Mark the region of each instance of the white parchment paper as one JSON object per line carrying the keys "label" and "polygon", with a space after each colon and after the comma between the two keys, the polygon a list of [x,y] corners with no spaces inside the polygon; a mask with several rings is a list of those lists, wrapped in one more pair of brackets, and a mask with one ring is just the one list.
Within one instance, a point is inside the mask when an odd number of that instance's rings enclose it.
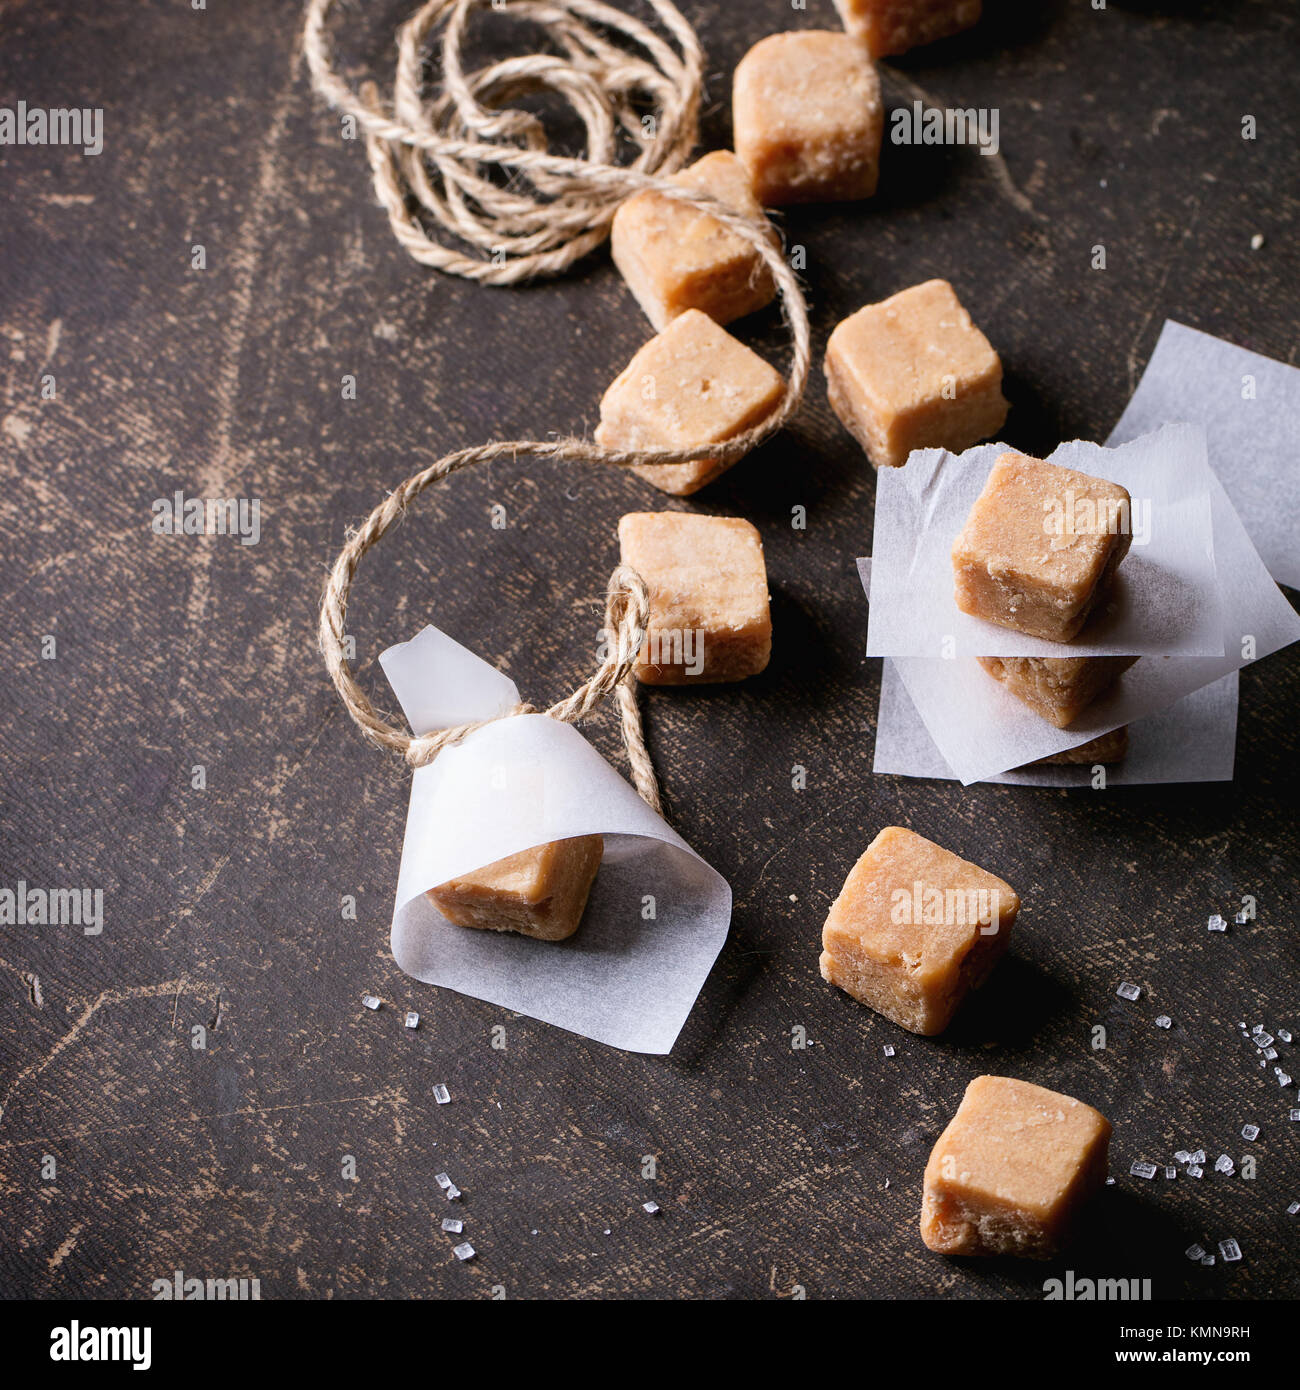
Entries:
{"label": "white parchment paper", "polygon": [[[1068,654],[1086,656],[1160,653],[1187,656],[1223,656],[1222,626],[1211,515],[1211,482],[1204,432],[1195,426],[1173,425],[1113,450],[1081,440],[1060,445],[1049,461],[1123,485],[1134,498],[1134,542],[1119,569],[1104,610],[1094,614],[1079,637],[1069,644]],[[954,455],[942,450],[918,450],[903,467],[878,472],[867,655],[895,657],[983,656],[1061,656],[1063,645],[1024,635],[961,613],[954,600],[951,549],[1005,444],[992,444]],[[1138,544],[1139,519],[1149,521],[1149,539]]]}
{"label": "white parchment paper", "polygon": [[1300,589],[1300,549],[1295,538],[1300,512],[1300,370],[1171,321],[1166,321],[1147,369],[1108,443],[1123,444],[1170,421],[1188,421],[1202,426],[1207,434],[1209,459],[1271,574],[1278,582]]}
{"label": "white parchment paper", "polygon": [[[1234,771],[1239,677],[1235,671],[1130,726],[1128,753],[1123,761],[1106,766],[1107,785],[1221,781],[1231,780]],[[892,661],[884,660],[873,771],[914,777],[953,780],[954,775],[929,733]],[[1089,764],[1021,768],[982,779],[994,783],[1051,787],[1088,786],[1093,775]]]}
{"label": "white parchment paper", "polygon": [[[537,714],[495,720],[414,772],[392,927],[392,950],[401,969],[419,980],[465,993],[622,1049],[660,1054],[669,1052],[727,936],[731,909],[731,888],[639,796],[573,727]],[[605,836],[604,856],[582,924],[571,939],[559,943],[450,925],[424,894],[449,879],[546,841],[588,834]],[[498,715],[520,702],[513,682],[431,625],[410,641],[383,652],[381,663],[413,729],[423,732]],[[653,899],[654,920],[646,917],[646,899]]]}

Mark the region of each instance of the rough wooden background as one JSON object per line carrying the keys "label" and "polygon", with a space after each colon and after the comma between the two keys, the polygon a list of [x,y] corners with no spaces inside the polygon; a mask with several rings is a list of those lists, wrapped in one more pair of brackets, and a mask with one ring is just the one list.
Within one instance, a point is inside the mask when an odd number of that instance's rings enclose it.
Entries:
{"label": "rough wooden background", "polygon": [[[103,887],[107,925],[96,939],[67,928],[0,929],[0,1292],[144,1297],[159,1276],[260,1277],[263,1297],[570,1296],[1038,1298],[1050,1272],[1152,1277],[1157,1297],[1295,1297],[1300,1135],[1285,1095],[1237,1038],[1237,1020],[1299,1027],[1296,920],[1297,653],[1245,672],[1234,784],[1071,793],[909,781],[870,774],[879,664],[862,659],[866,611],[852,563],[871,537],[874,479],[814,382],[798,424],[689,505],[750,517],[763,531],[774,599],[775,659],[764,676],[734,688],[649,694],[647,723],[675,825],[735,886],[732,935],[671,1058],[629,1056],[402,976],[386,947],[406,798],[403,773],[361,742],[330,691],[312,640],[318,593],[345,528],[420,461],[469,442],[592,428],[601,391],[650,330],[602,254],[561,282],[497,292],[421,271],[400,252],[370,195],[362,150],[310,94],[296,48],[301,10],[288,0],[0,3],[0,104],[103,106],[106,150],[0,149],[0,322],[2,361],[0,882]],[[817,347],[846,312],[930,275],[948,275],[1007,363],[1011,442],[1032,451],[1074,436],[1106,437],[1168,316],[1292,361],[1296,319],[1296,12],[1286,3],[1048,3],[994,4],[978,31],[890,65],[889,99],[1000,108],[1003,156],[886,146],[881,195],[869,205],[791,212],[785,234],[804,246]],[[588,670],[620,513],[662,504],[641,481],[587,468],[500,466],[433,494],[364,568],[352,624],[364,661],[431,618],[507,668],[529,698],[550,701]],[[820,981],[819,925],[849,866],[877,828],[906,823],[1011,880],[1026,902],[1012,956],[944,1040],[912,1039]],[[1085,1243],[1053,1269],[944,1261],[924,1250],[916,1230],[923,1161],[970,1077],[986,1070],[1030,1078],[1094,1102],[1115,1120],[1112,1172]],[[829,2],[688,3],[711,59],[705,144],[729,142],[729,73],[745,48],[772,29],[834,23]],[[175,491],[261,499],[261,543],[151,535],[150,502]],[[1258,1156],[1258,1177],[1146,1182],[1127,1176],[1130,1161],[1198,1147]],[[387,77],[399,5],[352,6],[348,62]],[[458,1181],[474,1262],[453,1260],[435,1171]],[[1238,1238],[1244,1261],[1203,1270],[1182,1249]],[[1259,922],[1211,937],[1204,922],[1255,894]],[[783,339],[772,316],[743,331],[775,355]],[[608,715],[589,734],[613,755],[617,739]],[[1115,999],[1121,978],[1144,986],[1136,1006]]]}

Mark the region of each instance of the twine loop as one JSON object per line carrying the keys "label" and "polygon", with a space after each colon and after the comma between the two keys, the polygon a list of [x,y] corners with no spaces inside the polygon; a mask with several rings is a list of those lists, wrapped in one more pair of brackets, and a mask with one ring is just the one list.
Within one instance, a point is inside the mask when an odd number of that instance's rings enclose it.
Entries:
{"label": "twine loop", "polygon": [[[742,214],[705,192],[673,181],[696,145],[704,59],[694,31],[671,0],[644,0],[660,30],[600,0],[426,0],[397,33],[398,59],[391,98],[370,81],[355,90],[336,70],[327,22],[335,0],[308,0],[302,46],[315,91],[354,121],[365,140],[375,194],[399,243],[417,262],[488,285],[504,286],[562,273],[604,241],[618,205],[632,194],[648,190],[712,217],[755,249],[774,280],[792,340],[784,393],[773,411],[754,426],[721,442],[676,448],[608,449],[583,438],[499,441],[450,453],[409,477],[350,535],[330,574],[321,608],[320,643],[332,680],[350,715],[370,741],[420,767],[480,724],[414,737],[382,717],[356,682],[344,652],[344,619],[357,564],[425,488],[467,465],[508,455],[640,467],[702,461],[726,468],[784,426],[802,399],[810,368],[810,331],[804,295],[765,218]],[[606,623],[614,645],[590,680],[544,713],[567,722],[581,718],[610,693],[616,694],[629,761],[639,792],[657,812],[660,801],[630,674],[648,623],[648,599],[642,578],[621,565],[610,578]],[[552,51],[525,53],[467,72],[463,56],[470,18],[477,10],[524,20]],[[541,118],[511,102],[540,95],[562,103],[586,137],[583,157],[553,153]]]}
{"label": "twine loop", "polygon": [[[318,93],[353,118],[365,135],[376,189],[401,244],[421,263],[493,285],[507,285],[562,272],[603,242],[616,208],[641,176],[670,175],[682,167],[697,141],[704,54],[692,29],[670,0],[645,0],[670,42],[644,22],[599,0],[427,0],[398,31],[398,60],[391,101],[384,101],[372,83],[356,94],[334,71],[326,22],[334,0],[309,0],[303,49]],[[467,74],[462,54],[473,12],[526,21],[550,42],[554,52],[516,55]],[[583,154],[569,158],[551,154],[544,124],[536,115],[507,103],[524,96],[556,98],[586,135]],[[409,202],[419,206],[434,225],[487,255],[466,254],[429,236]],[[441,84],[430,96],[424,91],[425,60],[436,47]]]}

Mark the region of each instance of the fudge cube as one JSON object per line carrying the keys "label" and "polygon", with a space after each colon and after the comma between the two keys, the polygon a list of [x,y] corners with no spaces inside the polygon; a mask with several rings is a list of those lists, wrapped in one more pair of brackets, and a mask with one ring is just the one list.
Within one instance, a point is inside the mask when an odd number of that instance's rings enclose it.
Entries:
{"label": "fudge cube", "polygon": [[929,1249],[952,1255],[1014,1255],[1040,1259],[1051,1258],[1069,1241],[1081,1208],[1105,1181],[1111,1125],[1097,1110],[1075,1099],[1023,1081],[983,1075],[970,1082],[958,1110],[933,1149],[924,1174],[921,1235]]}
{"label": "fudge cube", "polygon": [[1010,407],[1002,395],[1002,366],[998,356],[945,280],[933,279],[900,292],[883,301],[866,306],[842,321],[829,337],[824,366],[830,404],[841,422],[853,434],[874,466],[901,466],[915,448],[939,447],[958,452],[1000,431]]}
{"label": "fudge cube", "polygon": [[945,1030],[968,991],[981,985],[1006,949],[1019,908],[1018,894],[1002,880],[905,828],[890,826],[879,832],[852,869],[824,924],[820,967],[823,977],[910,1032],[931,1036]]}
{"label": "fudge cube", "polygon": [[[625,201],[614,216],[611,231],[611,256],[640,306],[658,331],[687,309],[697,309],[722,325],[762,308],[775,297],[775,283],[758,250],[713,217],[653,192],[642,192]],[[674,182],[710,194],[736,211],[765,223],[762,207],[754,196],[746,168],[731,151],[719,151],[709,154],[676,176]],[[776,245],[775,234],[768,225],[768,238]]]}
{"label": "fudge cube", "polygon": [[578,928],[603,855],[603,838],[597,834],[545,843],[507,857],[428,890],[427,896],[446,920],[460,927],[515,932],[541,940],[558,941],[570,937]]}
{"label": "fudge cube", "polygon": [[874,57],[896,55],[949,36],[974,25],[981,16],[982,0],[833,0],[848,33],[864,44]]}
{"label": "fudge cube", "polygon": [[[653,448],[681,448],[725,441],[760,423],[781,401],[785,386],[779,373],[700,310],[690,308],[673,319],[664,330],[646,344],[606,391],[600,406],[601,420],[593,436],[600,445],[632,451]],[[668,494],[690,495],[724,472],[727,466],[704,459],[678,464],[634,466],[631,470]]]}
{"label": "fudge cube", "polygon": [[1110,583],[1131,542],[1131,499],[1126,489],[1114,483],[1011,451],[999,457],[952,548],[956,604],[961,611],[989,622],[1048,640],[1066,642],[1074,638]]}
{"label": "fudge cube", "polygon": [[1037,760],[1028,766],[1088,764],[1110,764],[1122,761],[1127,755],[1129,739],[1127,726],[1121,726],[1089,741]]}
{"label": "fudge cube", "polygon": [[765,669],[771,654],[771,625],[766,572],[760,533],[745,519],[670,513],[628,513],[619,520],[621,559],[644,578],[650,594],[650,624],[634,670],[639,680],[646,684],[675,685],[742,680]]}
{"label": "fudge cube", "polygon": [[733,119],[735,152],[748,169],[756,196],[766,206],[866,198],[876,191],[884,117],[879,78],[863,46],[842,32],[803,30],[770,35],[752,47],[736,67],[733,85]]}
{"label": "fudge cube", "polygon": [[1139,659],[1135,656],[1109,656],[1090,658],[1011,658],[979,657],[978,662],[989,674],[1037,714],[1058,728],[1066,728],[1126,670]]}

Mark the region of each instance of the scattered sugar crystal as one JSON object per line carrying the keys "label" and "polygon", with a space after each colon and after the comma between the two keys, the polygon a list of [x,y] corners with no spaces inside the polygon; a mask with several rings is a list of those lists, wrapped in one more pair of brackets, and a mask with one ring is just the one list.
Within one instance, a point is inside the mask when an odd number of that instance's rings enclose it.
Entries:
{"label": "scattered sugar crystal", "polygon": [[1289,1117],[1290,1121],[1295,1122],[1300,1122],[1300,1108],[1294,1108],[1290,1110]]}
{"label": "scattered sugar crystal", "polygon": [[463,1232],[463,1221],[453,1218],[444,1218],[441,1223],[441,1229],[445,1232],[459,1234]]}
{"label": "scattered sugar crystal", "polygon": [[1227,928],[1227,922],[1221,915],[1216,913],[1208,919],[1208,930],[1212,932],[1225,932]]}
{"label": "scattered sugar crystal", "polygon": [[443,1084],[438,1084],[433,1087],[433,1095],[436,1101],[440,1105],[444,1105],[450,1103],[451,1098],[448,1088]]}
{"label": "scattered sugar crystal", "polygon": [[1187,1175],[1193,1178],[1200,1179],[1203,1175],[1203,1167],[1193,1164],[1187,1168]]}
{"label": "scattered sugar crystal", "polygon": [[1117,996],[1129,1001],[1135,1001],[1140,997],[1141,993],[1140,987],[1130,982],[1125,981],[1120,984],[1116,991]]}
{"label": "scattered sugar crystal", "polygon": [[1283,1042],[1288,1044],[1292,1043],[1293,1039],[1292,1035],[1289,1030],[1282,1028],[1278,1028],[1275,1036]]}
{"label": "scattered sugar crystal", "polygon": [[1242,1253],[1238,1242],[1231,1237],[1218,1243],[1219,1253],[1225,1262],[1239,1261],[1242,1257]]}
{"label": "scattered sugar crystal", "polygon": [[1162,1029],[1169,1029],[1172,1025],[1172,1021],[1170,1017],[1166,1015],[1160,1015],[1155,1020],[1155,1026]]}
{"label": "scattered sugar crystal", "polygon": [[1249,915],[1247,911],[1242,910],[1234,915],[1234,922],[1239,925],[1245,925],[1249,920]]}
{"label": "scattered sugar crystal", "polygon": [[1264,1030],[1262,1024],[1256,1023],[1251,1028],[1252,1035],[1256,1035],[1261,1034]]}
{"label": "scattered sugar crystal", "polygon": [[1145,1179],[1150,1179],[1155,1177],[1157,1170],[1156,1165],[1148,1162],[1135,1160],[1131,1165],[1129,1174],[1141,1177]]}
{"label": "scattered sugar crystal", "polygon": [[364,1007],[370,1010],[379,1010],[381,1002],[379,998],[371,994],[364,994],[361,1001]]}
{"label": "scattered sugar crystal", "polygon": [[1254,1035],[1253,1039],[1256,1046],[1262,1049],[1270,1047],[1274,1041],[1273,1036],[1264,1031]]}
{"label": "scattered sugar crystal", "polygon": [[442,1172],[435,1175],[435,1180],[439,1187],[445,1190],[450,1188],[453,1184],[449,1176],[446,1172]]}
{"label": "scattered sugar crystal", "polygon": [[1207,1254],[1201,1262],[1203,1266],[1210,1267],[1214,1266],[1216,1262],[1215,1255]]}
{"label": "scattered sugar crystal", "polygon": [[458,1200],[462,1195],[461,1190],[453,1184],[449,1184],[445,1189],[445,1195],[448,1200]]}
{"label": "scattered sugar crystal", "polygon": [[1241,1131],[1242,1137],[1248,1141],[1254,1141],[1258,1136],[1260,1132],[1259,1127],[1252,1123],[1245,1124]]}
{"label": "scattered sugar crystal", "polygon": [[1164,1169],[1164,1175],[1167,1180],[1172,1180],[1177,1178],[1177,1171],[1176,1167],[1166,1165]]}
{"label": "scattered sugar crystal", "polygon": [[1230,1174],[1234,1171],[1235,1167],[1233,1160],[1226,1154],[1221,1154],[1216,1161],[1214,1166],[1216,1171],[1221,1173]]}
{"label": "scattered sugar crystal", "polygon": [[1289,1204],[1286,1210],[1288,1215],[1295,1215],[1300,1214],[1300,1201],[1294,1201]]}
{"label": "scattered sugar crystal", "polygon": [[1191,1161],[1191,1154],[1185,1150],[1175,1151],[1174,1158],[1177,1163],[1185,1164]]}
{"label": "scattered sugar crystal", "polygon": [[1115,1185],[1115,1179],[1112,1177],[1107,1177],[1105,1181],[1105,1185],[1110,1186]]}
{"label": "scattered sugar crystal", "polygon": [[468,1241],[454,1246],[453,1251],[458,1260],[463,1261],[469,1260],[475,1256],[476,1252],[473,1246]]}
{"label": "scattered sugar crystal", "polygon": [[642,1204],[643,1211],[650,1215],[655,1215],[659,1213],[660,1209],[659,1205],[653,1201],[648,1201]]}
{"label": "scattered sugar crystal", "polygon": [[1198,1262],[1202,1260],[1207,1253],[1200,1244],[1192,1244],[1185,1252],[1186,1257],[1190,1260]]}
{"label": "scattered sugar crystal", "polygon": [[1275,1067],[1274,1072],[1281,1087],[1285,1088],[1292,1084],[1292,1077],[1280,1067]]}
{"label": "scattered sugar crystal", "polygon": [[893,1057],[895,1054],[895,1047],[891,1044],[885,1044],[883,1047],[883,1055],[887,1058]]}
{"label": "scattered sugar crystal", "polygon": [[1264,1049],[1262,1056],[1265,1061],[1271,1061],[1276,1060],[1279,1054],[1276,1049],[1270,1046]]}
{"label": "scattered sugar crystal", "polygon": [[1194,1164],[1202,1165],[1206,1162],[1207,1158],[1206,1152],[1202,1149],[1198,1149],[1191,1156],[1190,1162]]}
{"label": "scattered sugar crystal", "polygon": [[404,1025],[407,1029],[417,1029],[420,1017],[418,1011],[407,1011],[405,1016]]}

